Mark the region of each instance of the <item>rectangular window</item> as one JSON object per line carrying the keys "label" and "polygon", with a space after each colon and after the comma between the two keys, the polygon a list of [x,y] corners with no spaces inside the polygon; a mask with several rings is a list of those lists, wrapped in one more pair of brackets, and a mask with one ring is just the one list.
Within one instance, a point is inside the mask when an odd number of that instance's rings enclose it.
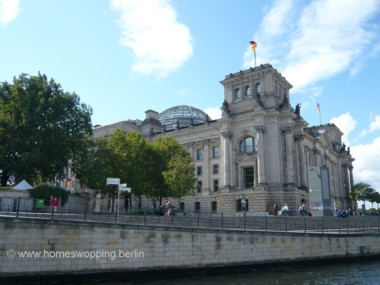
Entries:
{"label": "rectangular window", "polygon": [[214,180],[213,182],[213,186],[214,192],[218,191],[219,189],[219,185],[218,180]]}
{"label": "rectangular window", "polygon": [[211,209],[214,214],[217,210],[217,202],[216,201],[212,201],[211,204]]}
{"label": "rectangular window", "polygon": [[197,160],[203,160],[203,149],[198,149],[196,150]]}
{"label": "rectangular window", "polygon": [[236,209],[238,212],[242,211],[246,211],[250,210],[248,208],[248,200],[243,198],[241,199],[236,200]]}
{"label": "rectangular window", "polygon": [[195,212],[200,212],[200,202],[195,202]]}
{"label": "rectangular window", "polygon": [[220,165],[216,164],[214,165],[213,166],[213,174],[218,174],[219,172],[219,166]]}
{"label": "rectangular window", "polygon": [[202,181],[197,181],[197,191],[198,193],[202,192]]}
{"label": "rectangular window", "polygon": [[243,168],[244,187],[247,188],[252,188],[254,185],[254,174],[253,167],[245,167],[247,168]]}
{"label": "rectangular window", "polygon": [[219,153],[219,147],[218,146],[214,146],[213,149],[213,158],[219,158],[220,154]]}
{"label": "rectangular window", "polygon": [[185,203],[184,202],[180,202],[180,206],[179,204],[181,210],[184,211],[185,209]]}
{"label": "rectangular window", "polygon": [[197,169],[197,176],[202,176],[202,166],[198,166]]}

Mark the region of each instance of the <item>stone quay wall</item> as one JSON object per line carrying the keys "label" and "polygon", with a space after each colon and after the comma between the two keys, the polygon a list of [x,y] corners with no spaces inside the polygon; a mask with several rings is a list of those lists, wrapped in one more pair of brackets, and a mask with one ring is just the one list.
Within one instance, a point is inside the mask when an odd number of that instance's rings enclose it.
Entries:
{"label": "stone quay wall", "polygon": [[166,269],[180,269],[216,267],[285,262],[314,261],[328,259],[380,255],[380,234],[341,234],[270,232],[206,229],[202,228],[190,229],[177,227],[124,225],[116,224],[13,218],[0,217],[0,277],[60,274],[123,272],[130,272]]}

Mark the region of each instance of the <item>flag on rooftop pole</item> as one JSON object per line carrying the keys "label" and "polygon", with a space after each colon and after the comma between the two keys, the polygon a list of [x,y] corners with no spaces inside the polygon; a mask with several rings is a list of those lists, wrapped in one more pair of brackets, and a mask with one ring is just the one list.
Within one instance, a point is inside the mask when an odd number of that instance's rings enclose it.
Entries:
{"label": "flag on rooftop pole", "polygon": [[255,68],[257,66],[256,61],[256,51],[257,43],[254,41],[250,41],[251,49],[254,53],[255,64]]}
{"label": "flag on rooftop pole", "polygon": [[317,110],[319,114],[320,121],[320,125],[322,125],[321,122],[321,117],[320,106],[318,102],[317,104]]}

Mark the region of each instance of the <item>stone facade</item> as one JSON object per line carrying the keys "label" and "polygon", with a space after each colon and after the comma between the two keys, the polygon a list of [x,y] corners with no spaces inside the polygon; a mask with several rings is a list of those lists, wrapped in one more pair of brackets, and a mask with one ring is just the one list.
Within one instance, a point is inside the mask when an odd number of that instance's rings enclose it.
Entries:
{"label": "stone facade", "polygon": [[379,234],[358,235],[354,234],[315,234],[249,231],[206,229],[193,229],[126,225],[102,223],[86,223],[75,221],[64,221],[0,218],[0,277],[11,276],[55,275],[60,274],[96,273],[140,271],[167,269],[187,270],[191,268],[199,268],[247,265],[315,260],[325,260],[335,258],[362,257],[380,254]]}
{"label": "stone facade", "polygon": [[[194,196],[181,198],[181,207],[188,211],[215,211],[235,213],[242,211],[261,213],[270,213],[274,202],[281,206],[286,202],[295,214],[302,200],[314,215],[332,215],[336,208],[344,209],[355,208],[349,198],[350,189],[353,185],[352,158],[349,151],[341,140],[342,133],[335,125],[330,124],[308,127],[308,123],[301,117],[301,107],[298,103],[294,110],[290,105],[289,90],[293,87],[282,75],[268,63],[254,68],[228,75],[220,82],[224,87],[224,101],[222,107],[222,118],[217,120],[208,120],[201,124],[192,124],[168,130],[158,123],[159,114],[151,110],[146,111],[146,119],[139,125],[130,121],[94,129],[94,138],[106,136],[118,126],[127,131],[137,131],[151,139],[161,136],[172,136],[190,151],[196,171],[197,183]],[[149,200],[142,206],[149,206]],[[242,201],[248,202],[243,207]]]}

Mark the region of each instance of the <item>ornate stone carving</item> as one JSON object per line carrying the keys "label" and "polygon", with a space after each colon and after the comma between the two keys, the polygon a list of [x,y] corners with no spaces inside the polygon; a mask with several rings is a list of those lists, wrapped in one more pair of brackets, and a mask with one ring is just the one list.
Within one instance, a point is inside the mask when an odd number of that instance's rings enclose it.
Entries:
{"label": "ornate stone carving", "polygon": [[265,126],[263,125],[257,125],[253,127],[255,128],[257,132],[264,133],[265,131]]}
{"label": "ornate stone carving", "polygon": [[233,133],[231,132],[233,131],[227,130],[223,130],[222,132],[221,130],[222,137],[227,139],[232,138]]}

